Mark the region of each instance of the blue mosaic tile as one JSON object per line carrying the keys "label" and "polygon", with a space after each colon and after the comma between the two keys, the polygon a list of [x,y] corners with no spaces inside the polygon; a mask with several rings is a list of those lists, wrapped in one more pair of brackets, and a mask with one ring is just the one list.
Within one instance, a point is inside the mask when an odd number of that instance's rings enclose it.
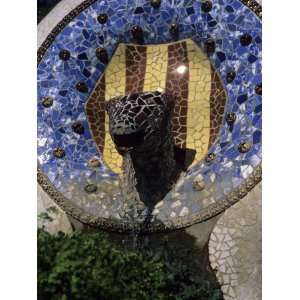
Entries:
{"label": "blue mosaic tile", "polygon": [[[237,113],[237,121],[232,125],[224,124],[218,141],[208,150],[217,154],[217,160],[210,165],[201,162],[194,166],[186,175],[203,174],[207,178],[214,173],[219,174],[215,190],[221,195],[240,185],[244,179],[241,169],[241,165],[257,166],[261,159],[261,96],[255,95],[255,86],[261,82],[261,22],[253,12],[237,0],[216,0],[210,13],[201,12],[201,2],[195,0],[185,1],[179,0],[163,1],[160,9],[153,9],[147,1],[117,0],[119,1],[97,1],[82,12],[65,27],[48,49],[38,66],[37,74],[38,80],[38,158],[40,167],[58,190],[66,190],[65,182],[71,181],[76,185],[84,184],[87,178],[95,180],[102,178],[116,179],[116,174],[104,167],[92,172],[85,162],[93,156],[100,157],[92,138],[84,111],[84,106],[90,94],[106,67],[95,56],[95,52],[98,47],[106,47],[110,60],[119,42],[133,43],[130,31],[133,25],[140,25],[145,33],[144,44],[159,44],[174,41],[169,31],[170,24],[176,22],[180,27],[178,40],[192,38],[200,48],[204,48],[204,41],[210,37],[216,41],[216,50],[210,57],[212,64],[218,71],[225,85],[228,97],[226,111]],[[244,140],[250,140],[254,144],[249,152],[244,154],[239,153],[238,146]],[[72,132],[71,123],[81,121],[84,127],[84,134],[80,136]],[[45,109],[41,104],[40,99],[45,96],[52,96],[54,100],[53,107]],[[253,37],[250,46],[241,46],[240,37],[245,33],[249,33]],[[65,157],[61,159],[53,158],[52,151],[57,147],[65,148]],[[78,81],[85,82],[89,90],[88,94],[79,93],[75,88]],[[71,52],[70,60],[62,62],[59,58],[59,53],[63,48]],[[108,14],[107,24],[99,24],[96,19],[99,12]],[[232,83],[226,84],[226,76],[229,70],[235,70],[237,75]],[[230,178],[231,186],[225,188],[221,178]],[[194,205],[193,212],[201,208]],[[230,161],[233,167],[225,167]]]}

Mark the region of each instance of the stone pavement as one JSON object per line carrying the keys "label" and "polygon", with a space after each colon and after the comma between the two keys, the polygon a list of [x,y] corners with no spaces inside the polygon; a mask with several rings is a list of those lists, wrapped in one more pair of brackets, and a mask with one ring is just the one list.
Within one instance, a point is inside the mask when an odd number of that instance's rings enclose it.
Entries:
{"label": "stone pavement", "polygon": [[211,267],[216,270],[216,274],[223,291],[225,300],[261,300],[261,261],[262,257],[261,252],[261,182],[247,196],[230,208],[226,210],[217,223],[212,232],[209,243],[209,255]]}

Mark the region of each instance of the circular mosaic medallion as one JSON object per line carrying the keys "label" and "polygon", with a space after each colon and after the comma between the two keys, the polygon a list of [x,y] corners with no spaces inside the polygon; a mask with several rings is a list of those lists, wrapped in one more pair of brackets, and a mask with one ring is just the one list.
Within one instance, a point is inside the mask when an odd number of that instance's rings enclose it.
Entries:
{"label": "circular mosaic medallion", "polygon": [[[51,197],[69,214],[84,223],[110,230],[121,231],[136,229],[147,231],[162,231],[185,227],[212,217],[238,201],[261,179],[261,30],[261,6],[253,1],[224,0],[208,1],[159,1],[159,5],[153,5],[152,1],[107,1],[88,0],[83,2],[66,16],[53,30],[38,51],[38,181]],[[176,99],[171,124],[175,145],[184,155],[184,161],[188,163],[186,170],[166,196],[147,212],[148,223],[143,218],[132,220],[126,216],[124,198],[124,161],[117,151],[109,133],[106,103],[113,98],[135,93],[146,93],[156,91],[171,95]]]}

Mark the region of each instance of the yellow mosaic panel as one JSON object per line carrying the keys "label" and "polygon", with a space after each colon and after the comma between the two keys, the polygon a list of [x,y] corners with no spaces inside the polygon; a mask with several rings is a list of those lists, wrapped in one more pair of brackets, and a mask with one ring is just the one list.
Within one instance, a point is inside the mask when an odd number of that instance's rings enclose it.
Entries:
{"label": "yellow mosaic panel", "polygon": [[186,147],[190,149],[195,149],[197,152],[194,161],[194,163],[202,159],[207,154],[209,141],[210,129],[210,105],[211,83],[211,66],[206,54],[199,48],[196,45],[192,40],[186,40],[189,65],[189,88],[187,120],[187,134]]}
{"label": "yellow mosaic panel", "polygon": [[[125,44],[120,44],[118,47],[105,72],[106,87],[105,88],[105,100],[107,101],[114,97],[124,95],[125,93],[126,75]],[[106,113],[105,118],[105,140],[103,156],[105,162],[110,168],[113,172],[117,173],[121,172],[122,161],[122,157],[118,153],[110,136],[109,131],[109,127],[108,116]]]}
{"label": "yellow mosaic panel", "polygon": [[146,71],[144,85],[144,92],[151,91],[157,91],[155,90],[161,91],[165,90],[167,70],[168,60],[168,45],[152,45],[147,47],[147,56]]}

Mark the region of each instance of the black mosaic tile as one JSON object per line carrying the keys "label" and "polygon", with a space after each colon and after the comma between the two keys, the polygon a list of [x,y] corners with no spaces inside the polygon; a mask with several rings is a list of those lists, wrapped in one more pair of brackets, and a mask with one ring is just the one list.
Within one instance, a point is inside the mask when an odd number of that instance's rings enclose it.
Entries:
{"label": "black mosaic tile", "polygon": [[203,1],[201,5],[201,8],[203,12],[207,13],[211,11],[212,9],[212,2],[210,1]]}
{"label": "black mosaic tile", "polygon": [[143,14],[144,12],[144,11],[143,7],[136,7],[135,11],[133,12],[136,14]]}
{"label": "black mosaic tile", "polygon": [[216,45],[215,46],[215,41],[211,38],[209,38],[205,41],[204,46],[205,50],[207,54],[211,54],[214,53]]}
{"label": "black mosaic tile", "polygon": [[101,24],[105,24],[107,22],[108,18],[107,14],[101,13],[103,14],[99,14],[97,18],[98,22]]}
{"label": "black mosaic tile", "polygon": [[144,39],[144,36],[143,29],[139,26],[136,25],[131,28],[131,33],[134,40],[139,43],[143,43]]}
{"label": "black mosaic tile", "polygon": [[70,52],[67,50],[64,49],[59,52],[59,56],[61,60],[66,61],[70,59]]}
{"label": "black mosaic tile", "polygon": [[88,57],[86,53],[82,53],[78,55],[78,59],[81,60],[88,60]]}
{"label": "black mosaic tile", "polygon": [[81,82],[83,81],[79,82],[76,84],[76,88],[79,92],[84,93],[88,93],[88,89],[87,85],[83,82]]}
{"label": "black mosaic tile", "polygon": [[232,83],[234,80],[236,76],[236,75],[235,71],[231,71],[227,73],[226,77],[227,83]]}
{"label": "black mosaic tile", "polygon": [[221,62],[225,61],[226,60],[226,56],[224,52],[217,52],[216,54],[220,61]]}
{"label": "black mosaic tile", "polygon": [[261,83],[257,85],[256,84],[255,90],[256,94],[261,95],[262,95],[262,84]]}
{"label": "black mosaic tile", "polygon": [[250,34],[246,33],[244,34],[240,37],[240,42],[242,46],[247,46],[251,44],[252,40],[252,36]]}
{"label": "black mosaic tile", "polygon": [[72,125],[72,129],[75,133],[79,134],[83,134],[84,132],[84,127],[81,122],[77,122]]}
{"label": "black mosaic tile", "polygon": [[152,7],[157,8],[159,8],[161,5],[161,0],[151,0],[150,3],[152,6]]}
{"label": "black mosaic tile", "polygon": [[108,54],[106,50],[106,49],[99,47],[98,49],[97,47],[95,54],[96,52],[96,56],[100,61],[101,62],[104,64],[107,64],[108,62]]}
{"label": "black mosaic tile", "polygon": [[227,113],[226,117],[226,121],[229,125],[233,124],[236,120],[236,114],[232,112],[228,112],[230,113]]}
{"label": "black mosaic tile", "polygon": [[176,23],[172,23],[169,30],[170,30],[170,34],[174,37],[177,38],[179,34],[179,25]]}

